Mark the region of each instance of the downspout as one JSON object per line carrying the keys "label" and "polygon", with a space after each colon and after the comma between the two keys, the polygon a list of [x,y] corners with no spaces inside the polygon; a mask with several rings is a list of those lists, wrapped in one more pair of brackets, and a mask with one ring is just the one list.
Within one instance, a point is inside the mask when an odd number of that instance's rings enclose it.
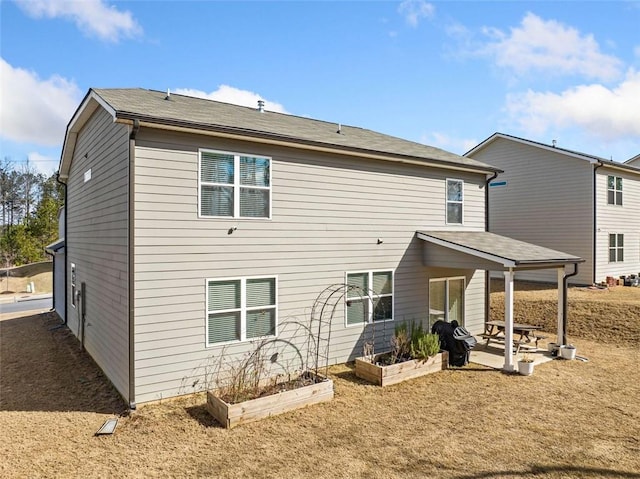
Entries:
{"label": "downspout", "polygon": [[[499,173],[495,172],[492,176],[485,181],[485,232],[489,232],[489,184],[498,177]],[[490,271],[485,269],[485,302],[484,306],[485,312],[485,322],[490,320],[490,290],[491,286],[490,279]]]}
{"label": "downspout", "polygon": [[568,299],[567,295],[568,291],[568,278],[578,275],[578,263],[574,263],[574,272],[569,274],[564,273],[563,280],[563,319],[562,337],[561,340],[560,345],[567,345],[567,317]]}
{"label": "downspout", "polygon": [[[63,185],[64,191],[64,213],[63,217],[64,227],[65,249],[64,279],[64,301],[65,305],[64,309],[65,311],[63,324],[67,325],[68,303],[67,295],[68,279],[68,272],[67,263],[68,253],[67,240],[68,236],[67,225],[67,212],[68,208],[67,197],[67,184],[60,180],[59,172],[56,176],[56,180],[59,184]],[[54,296],[54,309],[55,307],[55,294]]]}
{"label": "downspout", "polygon": [[602,162],[598,160],[598,165],[595,166],[593,170],[593,233],[592,256],[592,284],[596,283],[596,267],[597,263],[596,259],[597,249],[596,251],[597,241],[597,201],[598,203],[596,182],[597,177],[596,170],[605,165]]}
{"label": "downspout", "polygon": [[128,179],[128,308],[128,329],[129,351],[129,380],[128,393],[129,409],[136,410],[135,393],[135,326],[134,321],[135,317],[134,298],[135,283],[134,282],[134,265],[135,211],[135,141],[140,127],[139,119],[134,119],[132,128],[129,139],[129,156]]}
{"label": "downspout", "polygon": [[[52,277],[54,294],[52,296],[52,307],[50,311],[55,311],[56,304],[55,301],[56,298],[55,291],[56,266],[55,255],[54,253],[49,253],[45,248],[45,253],[50,256],[51,256],[52,262]],[[65,284],[65,293],[66,291],[66,282]],[[66,256],[65,259],[66,261]],[[66,313],[65,316],[66,318]]]}

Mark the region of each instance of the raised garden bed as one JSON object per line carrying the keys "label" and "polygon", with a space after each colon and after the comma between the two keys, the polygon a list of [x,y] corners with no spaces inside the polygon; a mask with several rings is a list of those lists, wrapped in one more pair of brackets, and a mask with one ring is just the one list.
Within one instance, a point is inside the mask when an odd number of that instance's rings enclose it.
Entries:
{"label": "raised garden bed", "polygon": [[215,391],[208,391],[206,407],[210,414],[222,425],[226,428],[232,428],[242,424],[253,422],[268,417],[314,404],[332,400],[334,396],[333,381],[319,376],[309,384],[301,386],[264,396],[233,404],[228,403],[216,396]]}
{"label": "raised garden bed", "polygon": [[444,370],[448,368],[448,351],[441,351],[435,355],[424,360],[413,359],[398,363],[389,365],[380,365],[377,360],[386,353],[375,355],[372,361],[367,358],[357,358],[355,361],[355,370],[356,376],[360,378],[381,386],[386,386],[439,371]]}

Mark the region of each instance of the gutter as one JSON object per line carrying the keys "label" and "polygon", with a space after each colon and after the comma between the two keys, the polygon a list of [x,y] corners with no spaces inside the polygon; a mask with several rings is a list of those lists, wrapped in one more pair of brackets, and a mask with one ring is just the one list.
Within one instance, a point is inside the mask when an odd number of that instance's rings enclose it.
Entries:
{"label": "gutter", "polygon": [[[485,312],[485,322],[490,320],[490,293],[491,285],[490,270],[485,270],[485,302],[484,306]],[[489,187],[490,183],[498,177],[499,173],[495,172],[490,178],[486,179],[485,184],[485,231],[489,233]]]}
{"label": "gutter", "polygon": [[593,168],[593,231],[592,254],[592,284],[596,283],[596,267],[597,263],[596,259],[597,249],[596,251],[597,243],[597,184],[596,186],[597,175],[596,170],[604,166],[604,162],[598,160],[598,164]]}
{"label": "gutter", "polygon": [[[68,251],[68,246],[66,241],[67,237],[67,215],[68,211],[67,192],[67,184],[60,179],[60,175],[59,172],[56,176],[56,180],[59,184],[63,185],[64,191],[64,213],[63,217],[64,225],[65,249],[64,281],[64,300],[65,306],[64,308],[65,312],[64,316],[63,324],[67,325],[67,316],[69,311],[68,306],[68,296],[67,292],[68,282],[68,269],[67,265]],[[55,310],[55,295],[54,293],[53,306]]]}
{"label": "gutter", "polygon": [[129,377],[128,393],[129,409],[136,410],[135,393],[135,332],[134,277],[135,229],[135,152],[135,142],[140,126],[139,120],[134,119],[129,139],[128,191],[128,307]]}
{"label": "gutter", "polygon": [[563,280],[563,316],[562,320],[563,324],[562,337],[560,341],[560,345],[566,345],[567,341],[567,320],[568,298],[567,292],[568,288],[568,278],[578,275],[578,263],[574,263],[574,272],[569,274],[564,273]]}

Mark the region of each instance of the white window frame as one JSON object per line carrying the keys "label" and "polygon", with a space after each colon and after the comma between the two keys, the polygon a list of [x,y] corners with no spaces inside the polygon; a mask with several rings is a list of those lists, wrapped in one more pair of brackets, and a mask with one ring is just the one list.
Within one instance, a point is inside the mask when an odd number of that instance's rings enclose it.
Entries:
{"label": "white window frame", "polygon": [[[273,275],[265,276],[229,277],[221,278],[205,278],[205,345],[207,348],[230,344],[260,340],[266,338],[274,338],[278,336],[278,277]],[[254,279],[271,279],[275,280],[275,304],[268,309],[275,309],[274,330],[274,334],[272,335],[247,338],[246,333],[246,314],[251,311],[264,309],[264,306],[254,307],[246,307],[246,286],[247,280],[252,280]],[[209,299],[208,288],[209,282],[221,282],[224,281],[240,281],[241,285],[241,301],[240,308],[210,311],[209,308]],[[240,310],[240,339],[210,343],[209,340],[209,313],[215,313],[234,312]]]}
{"label": "white window frame", "polygon": [[[608,257],[609,263],[624,263],[624,234],[618,233],[609,233],[608,240]],[[615,260],[611,262],[611,254],[612,250],[615,251]],[[613,236],[614,242],[614,246],[611,246],[611,240]],[[622,246],[619,245],[619,240],[621,236],[622,240]]]}
{"label": "white window frame", "polygon": [[445,282],[445,311],[444,309],[445,316],[444,320],[447,322],[450,322],[448,317],[449,315],[449,292],[450,290],[449,285],[450,281],[457,280],[463,280],[462,320],[459,325],[464,326],[465,319],[466,315],[466,287],[467,285],[465,276],[452,276],[454,277],[430,278],[429,281],[428,302],[429,320],[430,322],[431,300],[431,296],[430,291],[432,282]]}
{"label": "white window frame", "polygon": [[71,303],[72,307],[76,308],[77,283],[76,270],[76,264],[72,262],[70,265],[70,281],[71,299]]}
{"label": "white window frame", "polygon": [[[374,270],[369,270],[351,271],[345,272],[345,285],[348,285],[348,276],[355,274],[368,274],[368,283],[369,287],[366,296],[359,296],[362,300],[367,302],[367,321],[351,324],[348,323],[348,310],[347,312],[349,298],[347,293],[345,293],[344,300],[344,324],[346,328],[361,326],[374,323],[373,318],[373,314],[374,310],[373,305],[373,301],[377,298],[392,297],[391,306],[391,318],[385,320],[375,321],[376,325],[378,323],[390,322],[394,321],[395,315],[395,269],[376,269]],[[375,294],[372,289],[374,273],[391,273],[392,277],[392,292],[379,295]]]}
{"label": "white window frame", "polygon": [[[624,200],[623,185],[624,181],[623,177],[612,175],[607,175],[607,204],[613,206],[623,206]],[[609,178],[613,178],[613,188],[609,188]],[[613,202],[609,202],[609,192],[613,192]],[[617,180],[620,179],[621,186],[620,189],[617,189]],[[620,201],[618,204],[617,200],[618,194],[616,193],[620,193]]]}
{"label": "white window frame", "polygon": [[[272,187],[273,161],[272,157],[264,155],[248,153],[243,153],[219,150],[200,148],[198,151],[198,204],[197,206],[199,219],[230,219],[228,218],[243,220],[270,220],[272,217]],[[234,181],[233,185],[222,183],[204,182],[201,180],[202,152],[234,156]],[[207,186],[221,186],[233,188],[233,196],[234,210],[232,216],[216,216],[202,215],[201,207],[202,185]],[[240,182],[240,157],[251,157],[264,159],[269,161],[269,187],[242,185]],[[246,188],[264,190],[268,191],[269,209],[267,217],[240,216],[240,188]]]}
{"label": "white window frame", "polygon": [[[464,225],[464,210],[465,184],[464,180],[460,179],[451,178],[447,178],[445,184],[445,221],[447,225]],[[462,200],[449,200],[448,195],[448,182],[457,182],[461,184]],[[448,208],[449,204],[461,204],[461,215],[460,222],[449,222],[448,213]]]}

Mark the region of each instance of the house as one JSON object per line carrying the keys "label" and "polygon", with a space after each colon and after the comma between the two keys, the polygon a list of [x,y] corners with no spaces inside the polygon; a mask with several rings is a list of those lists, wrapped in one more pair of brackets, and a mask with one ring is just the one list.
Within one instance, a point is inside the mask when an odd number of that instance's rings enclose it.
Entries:
{"label": "house", "polygon": [[627,164],[636,167],[640,167],[640,154],[639,154],[624,162]]}
{"label": "house", "polygon": [[[439,319],[456,320],[473,332],[483,332],[487,306],[486,269],[503,271],[512,291],[514,272],[522,268],[552,267],[564,282],[566,265],[578,264],[581,258],[485,233],[485,196],[487,181],[500,169],[446,151],[359,128],[265,111],[262,103],[253,108],[141,89],[90,89],[68,125],[61,158],[59,177],[66,185],[66,324],[130,405],[197,391],[210,385],[211,359],[243,357],[265,338],[280,349],[267,356],[274,363],[301,364],[310,353],[304,330],[311,330],[308,319],[326,343],[314,353],[333,365],[362,355],[364,341],[373,333],[378,347],[386,347],[397,322],[419,320],[428,326]],[[513,354],[506,347],[505,368],[513,369]],[[513,323],[511,302],[504,312],[507,324]]]}
{"label": "house", "polygon": [[[504,170],[491,184],[489,190],[489,231],[567,252],[585,259],[585,263],[570,281],[579,284],[591,284],[604,281],[608,278],[640,273],[640,170],[628,164],[614,162],[591,155],[500,133],[495,133],[463,156],[492,164]],[[540,281],[556,281],[552,271],[532,271],[519,274],[519,278]]]}
{"label": "house", "polygon": [[66,299],[65,301],[66,281],[65,275],[66,269],[65,230],[64,211],[64,207],[59,209],[57,217],[58,221],[58,240],[46,246],[45,250],[53,259],[53,307],[61,318],[65,321],[66,315]]}

